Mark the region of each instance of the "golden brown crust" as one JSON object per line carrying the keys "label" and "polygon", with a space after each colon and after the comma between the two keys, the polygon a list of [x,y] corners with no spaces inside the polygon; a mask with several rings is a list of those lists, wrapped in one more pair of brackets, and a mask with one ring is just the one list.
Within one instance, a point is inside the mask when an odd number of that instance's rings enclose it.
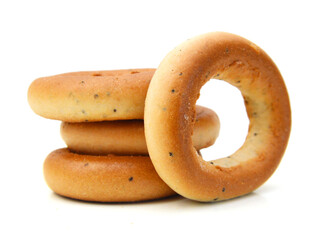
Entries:
{"label": "golden brown crust", "polygon": [[96,71],[67,73],[53,76],[36,79],[30,86],[28,92],[28,100],[29,104],[35,113],[47,118],[70,122],[101,121],[110,120],[143,119],[144,107],[145,98],[149,83],[154,73],[155,69],[130,69],[128,70]]}
{"label": "golden brown crust", "polygon": [[[74,123],[62,122],[61,127],[61,135],[68,147],[70,149],[74,152],[93,155],[105,155],[109,154],[126,155],[148,155],[148,151],[144,134],[144,125],[143,120],[124,120],[122,121],[109,121],[85,123]],[[220,124],[218,117],[215,112],[205,107],[197,106],[196,109],[197,111],[196,122],[194,126],[193,142],[194,146],[197,150],[211,146],[215,141],[218,136]]]}
{"label": "golden brown crust", "polygon": [[[145,105],[145,132],[148,150],[155,168],[161,178],[176,192],[188,198],[200,201],[212,201],[228,199],[249,193],[261,185],[270,177],[277,167],[282,157],[288,142],[291,124],[291,113],[288,95],[282,76],[276,66],[267,54],[253,43],[236,35],[225,33],[208,33],[189,40],[178,46],[166,56],[156,71],[148,90]],[[229,157],[208,162],[197,156],[192,144],[191,135],[196,101],[199,95],[200,88],[212,77],[222,79],[236,87],[240,90],[245,100],[245,105],[250,122],[248,135],[243,146]],[[167,107],[167,111],[161,110]]]}
{"label": "golden brown crust", "polygon": [[43,167],[45,180],[50,188],[55,192],[60,195],[71,198],[88,201],[107,202],[130,202],[157,199],[173,195],[175,194],[158,176],[149,158],[144,156],[116,156],[112,155],[104,156],[96,156],[75,154],[65,148],[56,150],[49,154],[44,163]]}

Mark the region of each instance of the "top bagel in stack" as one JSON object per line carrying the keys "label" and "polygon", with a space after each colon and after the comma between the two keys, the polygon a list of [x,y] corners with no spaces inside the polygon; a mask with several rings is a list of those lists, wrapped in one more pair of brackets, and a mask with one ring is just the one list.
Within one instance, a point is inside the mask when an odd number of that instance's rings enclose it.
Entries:
{"label": "top bagel in stack", "polygon": [[151,79],[156,69],[130,69],[128,70],[96,71],[76,72],[62,74],[46,77],[36,79],[30,86],[28,92],[28,102],[34,112],[42,117],[69,122],[94,122],[114,120],[143,119],[144,111],[144,104],[148,87]]}

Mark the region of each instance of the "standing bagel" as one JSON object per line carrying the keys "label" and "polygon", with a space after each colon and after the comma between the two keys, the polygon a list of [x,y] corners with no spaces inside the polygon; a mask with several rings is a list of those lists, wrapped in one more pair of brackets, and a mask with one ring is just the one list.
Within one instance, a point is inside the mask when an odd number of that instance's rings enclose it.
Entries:
{"label": "standing bagel", "polygon": [[[145,133],[149,155],[158,174],[174,191],[187,198],[200,201],[214,201],[228,199],[249,193],[264,183],[273,173],[277,167],[286,148],[290,132],[291,120],[291,113],[288,95],[282,76],[274,63],[264,51],[251,42],[241,37],[226,33],[208,33],[189,40],[178,46],[165,57],[156,71],[151,81],[148,91],[145,104]],[[244,97],[247,112],[250,122],[248,134],[243,146],[230,156],[206,163],[197,153],[193,146],[191,137],[195,115],[195,104],[201,88],[210,78],[220,78],[238,88]]]}

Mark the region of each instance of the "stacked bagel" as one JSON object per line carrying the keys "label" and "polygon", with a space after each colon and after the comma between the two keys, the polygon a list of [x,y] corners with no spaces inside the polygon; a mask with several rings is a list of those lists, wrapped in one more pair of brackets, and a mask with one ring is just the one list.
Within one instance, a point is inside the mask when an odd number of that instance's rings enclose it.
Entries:
{"label": "stacked bagel", "polygon": [[[149,200],[161,198],[176,194],[159,176],[153,166],[149,157],[145,138],[143,117],[145,99],[150,81],[156,69],[132,69],[127,70],[79,72],[69,73],[36,79],[30,86],[28,92],[28,101],[34,112],[43,117],[62,121],[61,126],[61,135],[67,146],[66,148],[56,150],[49,154],[44,163],[44,177],[49,187],[57,194],[71,198],[88,201],[111,202],[125,202]],[[192,139],[197,155],[200,149],[212,146],[219,133],[219,119],[213,111],[204,107],[197,106]]]}

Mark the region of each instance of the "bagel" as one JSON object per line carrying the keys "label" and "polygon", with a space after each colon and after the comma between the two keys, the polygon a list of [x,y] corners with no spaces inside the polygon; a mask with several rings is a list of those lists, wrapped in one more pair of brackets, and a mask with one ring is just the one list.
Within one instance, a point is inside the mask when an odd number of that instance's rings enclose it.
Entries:
{"label": "bagel", "polygon": [[56,150],[49,154],[46,159],[43,166],[44,176],[48,186],[56,193],[63,196],[79,200],[101,202],[128,202],[149,200],[163,198],[168,196],[175,195],[174,191],[169,188],[158,176],[148,156],[116,156],[112,155],[102,156],[98,156],[84,155],[73,153],[66,148]]}
{"label": "bagel", "polygon": [[33,81],[28,90],[28,101],[30,106],[35,113],[46,118],[70,122],[102,121],[109,120],[143,119],[144,109],[144,103],[149,83],[154,73],[155,69],[132,69],[128,70],[96,71],[67,73],[53,76],[40,78]]}
{"label": "bagel", "polygon": [[[126,120],[122,121],[108,121],[100,122],[74,123],[62,122],[61,127],[61,135],[70,150],[80,153],[94,155],[105,155],[109,154],[128,155],[148,155],[147,147],[144,134],[144,125],[143,120]],[[194,147],[198,150],[213,145],[219,133],[219,120],[215,112],[207,108],[197,106],[196,109],[197,113],[194,128],[193,141]]]}
{"label": "bagel", "polygon": [[[204,202],[224,200],[244,195],[254,190],[264,183],[273,173],[279,164],[287,145],[291,126],[291,112],[288,94],[282,77],[277,67],[267,54],[253,43],[241,37],[227,33],[216,32],[202,35],[186,41],[170,52],[163,60],[157,69],[151,81],[146,98],[144,121],[147,146],[153,164],[158,174],[174,191],[187,198]],[[242,147],[230,156],[225,158],[207,162],[197,155],[192,143],[192,135],[195,116],[195,104],[202,86],[211,78],[218,78],[227,82],[236,87],[241,91],[250,123],[247,137]]]}

